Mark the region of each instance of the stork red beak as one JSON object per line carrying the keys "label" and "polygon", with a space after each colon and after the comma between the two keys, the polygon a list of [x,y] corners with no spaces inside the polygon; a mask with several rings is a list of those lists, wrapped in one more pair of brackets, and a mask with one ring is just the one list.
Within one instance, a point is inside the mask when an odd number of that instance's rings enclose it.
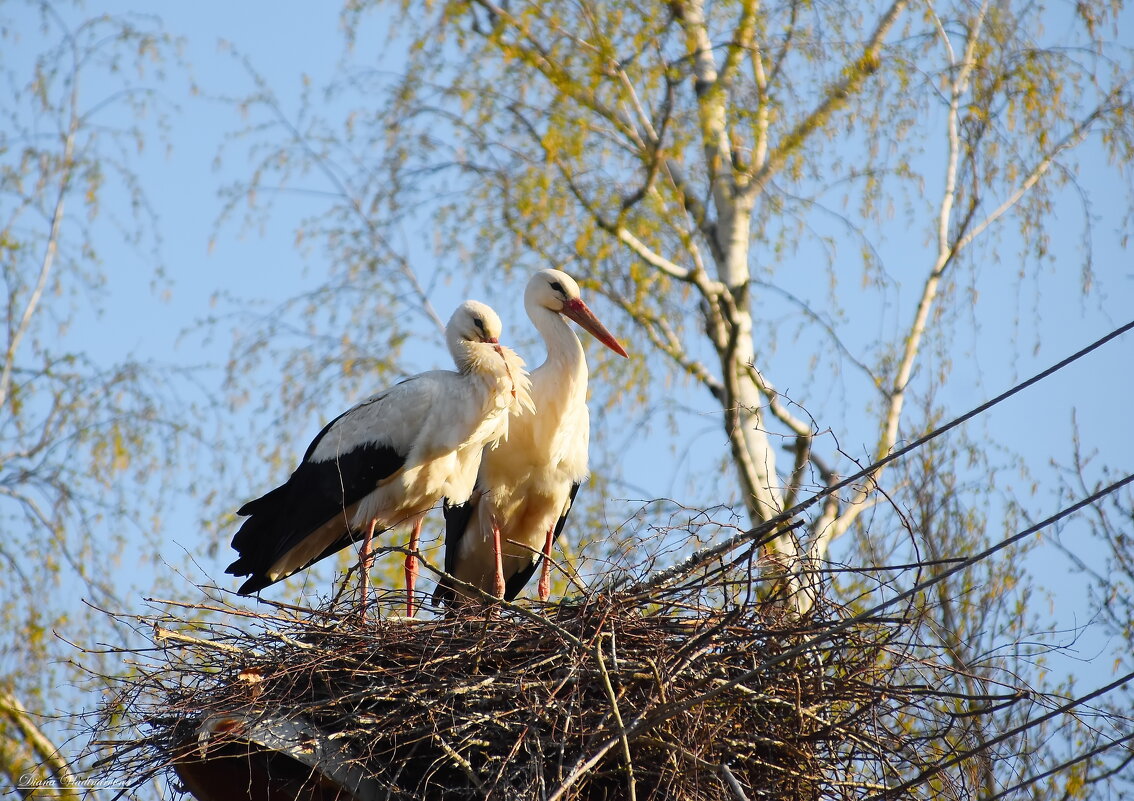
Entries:
{"label": "stork red beak", "polygon": [[493,349],[507,365],[507,359],[503,350],[503,346],[499,343],[499,339],[496,337],[483,337],[480,341],[486,344],[492,345]]}
{"label": "stork red beak", "polygon": [[566,301],[561,312],[575,322],[606,346],[623,357],[628,357],[627,353],[621,345],[599,320],[595,316],[582,300],[577,298]]}

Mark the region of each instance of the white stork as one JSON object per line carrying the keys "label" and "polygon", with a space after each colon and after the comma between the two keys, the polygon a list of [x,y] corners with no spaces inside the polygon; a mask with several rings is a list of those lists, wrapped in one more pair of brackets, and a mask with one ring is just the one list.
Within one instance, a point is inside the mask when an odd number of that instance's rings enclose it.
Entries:
{"label": "white stork", "polygon": [[[526,287],[525,310],[547,345],[547,360],[530,374],[535,411],[512,419],[508,440],[484,454],[473,493],[465,504],[451,497],[445,504],[446,530],[445,571],[457,579],[512,601],[533,575],[542,554],[542,569],[538,585],[539,599],[548,600],[551,545],[561,531],[578,489],[588,470],[589,415],[586,403],[588,370],[581,342],[563,317],[570,318],[615,352],[626,358],[625,350],[582,301],[578,284],[562,271],[547,269],[534,274]],[[434,601],[454,605],[464,601],[459,589],[441,579],[434,594]]]}
{"label": "white stork", "polygon": [[225,571],[236,576],[249,576],[238,593],[250,595],[333,554],[362,537],[363,605],[365,609],[370,540],[374,534],[406,522],[413,526],[405,567],[408,616],[414,613],[414,585],[417,574],[416,552],[424,514],[444,497],[465,501],[472,491],[483,452],[507,435],[510,416],[532,409],[529,379],[519,356],[498,344],[501,322],[490,306],[469,300],[458,307],[446,327],[446,340],[459,371],[436,370],[410,377],[360,403],[327,424],[311,443],[298,467],[284,484],[243,506],[237,513],[248,517],[231,541],[239,556]]}

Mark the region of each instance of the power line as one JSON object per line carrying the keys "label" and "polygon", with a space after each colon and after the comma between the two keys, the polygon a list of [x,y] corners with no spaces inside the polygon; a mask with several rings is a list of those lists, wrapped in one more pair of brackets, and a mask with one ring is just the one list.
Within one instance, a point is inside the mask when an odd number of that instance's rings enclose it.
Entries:
{"label": "power line", "polygon": [[848,623],[856,622],[859,618],[866,619],[875,615],[879,612],[943,581],[951,576],[980,562],[997,552],[1040,531],[1087,506],[1091,505],[1134,481],[1134,473],[1127,476],[1060,510],[1042,521],[999,541],[979,553],[958,562],[949,568],[934,576],[918,583],[909,589],[891,598],[881,602],[860,615],[848,619]]}
{"label": "power line", "polygon": [[1030,777],[983,800],[981,801],[995,801],[1075,765],[1111,749],[1121,746],[1134,739],[1134,733],[1130,733],[1119,738],[1112,740],[1063,762],[1039,774]]}
{"label": "power line", "polygon": [[940,427],[935,429],[850,476],[826,488],[783,512],[743,533],[735,535],[716,545],[698,551],[679,564],[658,573],[649,579],[630,588],[631,592],[662,586],[693,569],[726,553],[743,544],[755,540],[762,546],[781,534],[781,526],[816,503],[856,481],[875,473],[883,467],[973,418],[1064,368],[1134,328],[1134,319],[1127,323],[1060,361]]}
{"label": "power line", "polygon": [[[954,574],[975,564],[1018,541],[1038,532],[1081,509],[1092,504],[1134,481],[1134,473],[1062,509],[1040,522],[1001,540],[978,554],[967,558],[939,574],[918,583],[905,591],[862,612],[834,623],[808,639],[765,660],[752,669],[718,685],[695,699],[699,704],[733,687],[767,672],[771,668],[799,657],[810,651],[834,635],[875,618],[882,611],[938,584]],[[1097,692],[1078,700],[1087,700],[1096,696]]]}
{"label": "power line", "polygon": [[865,801],[872,801],[900,793],[918,786],[944,770],[985,751],[994,746],[1081,705],[1121,687],[1134,680],[1134,671],[1086,695],[1072,700],[1035,719],[1029,720],[990,739],[969,750],[958,753],[932,767],[922,771],[919,775],[901,784],[869,797]]}

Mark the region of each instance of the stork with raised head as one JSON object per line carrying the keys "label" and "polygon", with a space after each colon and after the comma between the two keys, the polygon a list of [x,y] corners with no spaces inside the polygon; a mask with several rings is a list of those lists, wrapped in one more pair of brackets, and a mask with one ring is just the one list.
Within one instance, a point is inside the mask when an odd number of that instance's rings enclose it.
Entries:
{"label": "stork with raised head", "polygon": [[362,538],[363,608],[365,604],[371,540],[375,534],[402,524],[411,524],[412,532],[405,564],[408,616],[414,613],[414,585],[418,573],[416,555],[424,514],[444,497],[464,502],[472,491],[483,452],[507,436],[511,417],[532,410],[529,379],[521,358],[498,342],[502,324],[494,311],[482,302],[468,301],[459,306],[446,326],[446,341],[458,371],[435,370],[410,377],[356,405],[327,424],[312,441],[298,467],[284,484],[241,507],[237,513],[248,517],[231,541],[239,556],[225,571],[236,576],[250,576],[237,591],[247,596],[296,573]]}
{"label": "stork with raised head", "polygon": [[[589,412],[586,404],[588,370],[581,342],[564,318],[571,319],[609,348],[626,358],[626,351],[583,302],[577,282],[564,272],[548,268],[533,275],[525,290],[525,309],[548,348],[546,360],[530,374],[535,411],[512,419],[508,439],[484,454],[473,493],[464,504],[457,497],[446,499],[445,571],[457,579],[507,600],[513,600],[543,562],[537,590],[541,601],[549,598],[551,546],[560,533],[582,480],[586,477],[589,441]],[[441,579],[433,597],[436,602],[457,605],[466,600],[458,586]]]}

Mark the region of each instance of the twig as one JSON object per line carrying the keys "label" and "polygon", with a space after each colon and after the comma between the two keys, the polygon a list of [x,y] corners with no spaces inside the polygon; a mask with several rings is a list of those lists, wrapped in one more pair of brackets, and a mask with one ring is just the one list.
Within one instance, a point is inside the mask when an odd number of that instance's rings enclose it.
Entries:
{"label": "twig", "polygon": [[449,745],[446,741],[440,734],[435,732],[433,738],[444,752],[462,771],[465,775],[482,795],[485,793],[485,788],[482,782],[467,759]]}
{"label": "twig", "polygon": [[[613,688],[602,654],[602,636],[597,637],[595,656],[610,703],[610,707],[617,725],[623,749],[624,764],[627,776],[629,797],[630,801],[636,801],[636,779],[628,740],[619,707],[617,696]],[[612,642],[613,649],[613,634],[611,634]]]}
{"label": "twig", "polygon": [[737,801],[750,801],[744,792],[742,787],[732,772],[727,763],[722,762],[719,767],[721,775],[725,783],[736,797]]}
{"label": "twig", "polygon": [[165,640],[172,640],[184,643],[223,651],[229,653],[245,655],[246,653],[243,649],[224,643],[192,637],[154,624],[154,640],[159,643]]}

